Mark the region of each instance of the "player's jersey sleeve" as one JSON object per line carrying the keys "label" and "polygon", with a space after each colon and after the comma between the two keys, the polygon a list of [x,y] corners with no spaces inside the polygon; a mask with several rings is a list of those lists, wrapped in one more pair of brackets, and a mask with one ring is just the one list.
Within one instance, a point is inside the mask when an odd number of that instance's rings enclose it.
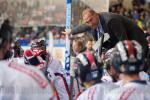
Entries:
{"label": "player's jersey sleeve", "polygon": [[2,82],[1,86],[2,86],[0,94],[1,100],[48,100],[55,97],[54,96],[53,91],[50,85],[42,73],[38,70],[34,68],[28,67],[24,65],[20,65],[16,63],[11,63],[3,62],[5,63],[0,63],[3,67],[0,67],[3,69],[0,72],[0,81]]}

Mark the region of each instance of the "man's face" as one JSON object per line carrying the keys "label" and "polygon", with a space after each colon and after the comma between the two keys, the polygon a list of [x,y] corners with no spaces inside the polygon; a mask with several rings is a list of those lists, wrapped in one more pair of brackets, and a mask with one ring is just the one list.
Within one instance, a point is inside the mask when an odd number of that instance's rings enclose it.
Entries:
{"label": "man's face", "polygon": [[97,14],[96,13],[92,14],[88,12],[83,15],[83,19],[85,23],[86,24],[91,27],[91,28],[96,29],[97,26],[99,22],[99,18]]}
{"label": "man's face", "polygon": [[88,50],[92,50],[93,42],[94,41],[87,41],[87,42],[86,46]]}

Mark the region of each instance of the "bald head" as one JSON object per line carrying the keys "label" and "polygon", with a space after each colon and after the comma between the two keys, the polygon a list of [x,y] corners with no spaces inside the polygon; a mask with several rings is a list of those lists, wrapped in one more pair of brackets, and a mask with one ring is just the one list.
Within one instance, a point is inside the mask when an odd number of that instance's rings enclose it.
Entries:
{"label": "bald head", "polygon": [[86,24],[90,27],[94,29],[96,28],[99,22],[99,15],[93,10],[89,8],[88,8],[84,10],[82,14],[83,20],[85,23]]}
{"label": "bald head", "polygon": [[85,9],[82,13],[82,17],[83,16],[88,13],[90,13],[92,15],[96,13],[95,11],[89,8]]}

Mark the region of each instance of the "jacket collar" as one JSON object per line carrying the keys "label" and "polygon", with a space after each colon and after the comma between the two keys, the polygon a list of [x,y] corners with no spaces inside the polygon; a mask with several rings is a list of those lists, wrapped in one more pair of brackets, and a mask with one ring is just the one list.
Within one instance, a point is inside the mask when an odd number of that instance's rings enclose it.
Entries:
{"label": "jacket collar", "polygon": [[103,16],[99,14],[99,16],[100,22],[105,33],[108,33],[108,26],[107,28],[106,23]]}

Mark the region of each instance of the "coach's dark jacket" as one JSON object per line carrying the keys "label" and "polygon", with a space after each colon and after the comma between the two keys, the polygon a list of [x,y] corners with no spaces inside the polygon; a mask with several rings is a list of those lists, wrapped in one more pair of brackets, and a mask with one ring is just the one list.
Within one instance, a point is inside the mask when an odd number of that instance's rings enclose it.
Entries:
{"label": "coach's dark jacket", "polygon": [[[148,44],[146,39],[145,36],[144,32],[132,21],[125,17],[120,15],[111,13],[103,12],[104,13],[100,13],[99,18],[100,16],[100,21],[104,31],[104,33],[108,33],[110,35],[110,39],[102,45],[107,49],[108,49],[112,48],[119,40],[124,40],[126,39],[131,40],[135,40],[139,42],[142,46],[145,52],[146,53],[148,49]],[[86,25],[84,24],[82,25],[81,25],[73,29],[72,30],[72,34],[74,35],[78,33],[84,32],[85,27]],[[96,30],[91,30],[92,32],[92,34],[95,40],[97,40],[97,35]]]}

